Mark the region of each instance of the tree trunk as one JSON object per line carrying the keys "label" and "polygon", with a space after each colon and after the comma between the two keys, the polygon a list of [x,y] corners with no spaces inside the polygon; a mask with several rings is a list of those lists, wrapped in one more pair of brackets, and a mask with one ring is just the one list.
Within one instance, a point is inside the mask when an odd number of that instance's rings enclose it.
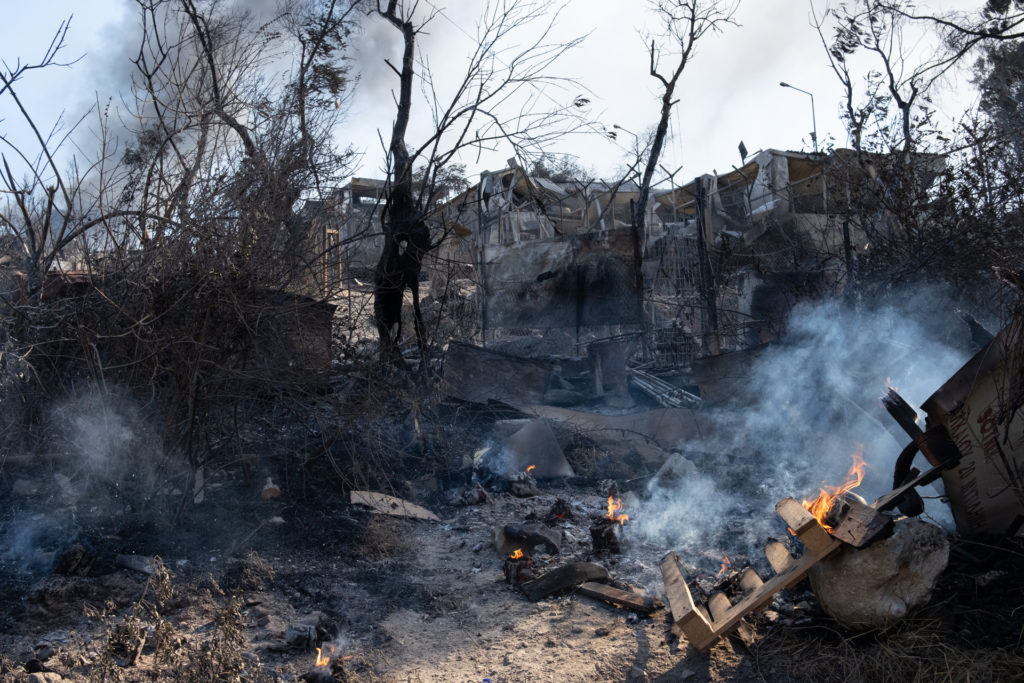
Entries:
{"label": "tree trunk", "polygon": [[404,45],[398,104],[389,148],[392,168],[392,178],[382,217],[384,244],[375,270],[374,289],[374,312],[380,343],[381,362],[400,364],[401,314],[405,288],[410,289],[413,299],[414,325],[421,357],[425,349],[424,327],[419,304],[419,281],[423,257],[431,247],[429,230],[413,196],[413,161],[410,157],[405,140],[411,109],[411,95],[414,73],[414,54],[416,29],[410,21],[404,21],[397,16],[397,2],[393,1],[379,14],[402,32]]}

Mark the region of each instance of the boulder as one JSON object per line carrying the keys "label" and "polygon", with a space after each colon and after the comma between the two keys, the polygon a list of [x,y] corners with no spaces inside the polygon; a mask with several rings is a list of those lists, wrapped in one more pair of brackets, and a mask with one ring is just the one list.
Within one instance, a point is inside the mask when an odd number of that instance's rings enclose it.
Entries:
{"label": "boulder", "polygon": [[844,626],[858,629],[888,626],[900,620],[911,610],[926,603],[929,599],[938,577],[947,566],[949,553],[949,542],[941,528],[915,518],[896,522],[892,536],[859,550],[845,545],[829,557],[813,566],[808,573],[812,587],[825,611]]}

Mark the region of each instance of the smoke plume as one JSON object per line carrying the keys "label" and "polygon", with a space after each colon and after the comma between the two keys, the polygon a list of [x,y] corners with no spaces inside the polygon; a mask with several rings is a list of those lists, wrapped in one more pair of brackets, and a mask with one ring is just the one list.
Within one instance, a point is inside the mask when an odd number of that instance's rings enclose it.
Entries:
{"label": "smoke plume", "polygon": [[[650,482],[642,511],[636,519],[639,532],[668,548],[697,549],[757,557],[767,537],[785,535],[785,527],[774,512],[774,504],[783,497],[814,498],[820,484],[840,484],[852,463],[852,454],[862,450],[868,467],[859,493],[870,501],[890,490],[896,456],[909,441],[879,404],[889,382],[915,407],[922,403],[970,357],[951,307],[938,321],[913,315],[918,310],[936,311],[934,298],[926,308],[911,300],[905,305],[858,312],[839,302],[800,306],[791,315],[788,338],[759,355],[733,405],[714,412],[715,431],[699,441],[678,444],[678,453],[668,471]],[[952,519],[946,503],[929,499],[926,514],[948,526]],[[927,487],[921,495],[936,496]]]}

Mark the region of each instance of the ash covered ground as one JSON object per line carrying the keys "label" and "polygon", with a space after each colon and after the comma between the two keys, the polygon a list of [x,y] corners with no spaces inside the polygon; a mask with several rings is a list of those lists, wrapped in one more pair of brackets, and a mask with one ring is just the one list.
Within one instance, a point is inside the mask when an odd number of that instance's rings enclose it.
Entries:
{"label": "ash covered ground", "polygon": [[[766,613],[750,621],[757,642],[724,639],[703,655],[671,634],[671,615],[663,609],[644,617],[571,592],[532,603],[507,583],[491,536],[496,527],[544,517],[558,498],[568,502],[573,518],[551,524],[564,534],[561,554],[537,557],[539,569],[581,559],[606,565],[614,579],[657,597],[663,593],[658,565],[666,546],[641,532],[639,524],[649,493],[643,480],[623,487],[624,506],[638,524],[622,527],[623,554],[593,554],[588,530],[590,519],[604,514],[606,481],[596,476],[546,483],[530,498],[490,490],[486,503],[453,506],[448,500],[467,486],[464,480],[422,476],[393,490],[436,511],[441,522],[385,516],[351,505],[326,457],[299,467],[278,469],[272,476],[282,495],[263,499],[264,478],[253,476],[248,483],[227,470],[206,479],[202,503],[192,501],[174,524],[181,491],[168,489],[162,517],[124,513],[116,498],[81,497],[61,488],[48,468],[5,466],[4,546],[0,649],[6,680],[60,680],[298,680],[315,668],[316,648],[332,655],[334,681],[566,681],[887,680],[882,665],[920,681],[947,670],[954,676],[998,677],[1021,665],[1019,611],[1024,548],[960,543],[929,607],[890,631],[849,634],[822,614],[806,583],[780,595]],[[720,539],[707,538],[680,549],[690,576],[709,588],[752,559],[734,555],[722,574]],[[158,556],[164,568],[150,574],[124,567],[118,555]],[[567,456],[581,472],[595,467],[570,448]],[[77,556],[81,548],[80,566],[55,568]]]}
{"label": "ash covered ground", "polygon": [[[703,654],[673,634],[669,609],[643,615],[602,603],[571,590],[533,603],[507,582],[493,534],[505,525],[544,520],[559,499],[573,514],[549,524],[563,536],[559,555],[533,554],[536,573],[579,560],[602,564],[617,584],[665,601],[659,564],[666,551],[676,550],[697,599],[732,581],[747,564],[768,572],[759,548],[767,537],[788,539],[772,508],[779,497],[812,494],[821,480],[840,477],[860,444],[870,465],[863,484],[869,498],[887,489],[898,441],[869,411],[850,409],[881,393],[891,366],[905,369],[895,380],[914,404],[948,371],[934,347],[925,363],[907,339],[894,345],[904,355],[889,363],[871,334],[844,337],[842,362],[836,363],[836,334],[814,314],[795,327],[805,336],[798,353],[773,352],[756,372],[759,398],[735,407],[666,410],[643,402],[631,410],[538,408],[530,414],[503,406],[471,406],[449,402],[411,377],[382,377],[351,360],[338,364],[328,393],[285,401],[264,401],[233,423],[230,443],[209,443],[197,468],[161,452],[156,432],[130,397],[90,389],[57,404],[41,420],[50,436],[36,452],[9,452],[0,459],[0,676],[9,681],[237,680],[461,681],[1010,680],[1024,667],[1024,547],[1008,538],[962,540],[950,532],[951,558],[928,604],[887,630],[849,631],[825,615],[806,581],[777,595],[765,612],[748,618],[744,638],[724,638]],[[505,483],[473,470],[473,455],[540,415],[546,419],[576,476],[540,481],[534,496],[516,497]],[[622,553],[594,553],[588,527],[605,513],[610,480],[631,521],[621,529]],[[436,512],[439,522],[382,515],[350,501],[350,491],[366,489],[396,496]],[[941,501],[929,501],[929,519],[946,526]],[[953,353],[943,362],[954,369],[963,359]],[[327,664],[317,669],[317,647]]]}

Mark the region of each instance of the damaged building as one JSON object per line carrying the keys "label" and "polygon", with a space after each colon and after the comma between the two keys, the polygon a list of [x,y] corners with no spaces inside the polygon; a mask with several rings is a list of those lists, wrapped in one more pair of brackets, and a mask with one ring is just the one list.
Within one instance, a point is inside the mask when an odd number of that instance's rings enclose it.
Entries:
{"label": "damaged building", "polygon": [[316,270],[320,273],[320,285],[324,294],[336,291],[344,278],[370,279],[383,242],[379,227],[380,213],[383,206],[386,184],[385,180],[352,177],[346,185],[336,190],[324,200],[307,200],[300,213],[300,219],[307,224],[309,233],[315,236],[314,257],[318,262]]}
{"label": "damaged building", "polygon": [[[430,292],[438,297],[453,278],[481,294],[476,299],[480,336],[485,343],[504,338],[542,334],[550,352],[577,353],[581,343],[625,333],[647,333],[656,356],[668,365],[753,347],[777,337],[788,312],[799,301],[842,292],[856,265],[857,255],[870,245],[869,234],[850,214],[850,202],[863,197],[874,157],[867,168],[850,149],[821,155],[765,149],[728,173],[703,175],[689,183],[656,192],[647,208],[645,235],[633,234],[631,212],[639,192],[635,183],[559,182],[530,175],[517,166],[482,174],[480,182],[447,203],[441,221],[455,227],[435,253]],[[937,158],[924,182],[930,183],[943,165]]]}
{"label": "damaged building", "polygon": [[[892,158],[840,149],[820,154],[769,149],[755,153],[729,172],[707,174],[653,193],[647,205],[644,234],[636,234],[632,213],[640,192],[636,183],[581,179],[557,181],[529,173],[511,160],[508,168],[481,174],[478,182],[437,206],[433,219],[444,239],[426,258],[430,299],[445,302],[460,322],[443,330],[442,337],[529,349],[528,354],[584,355],[590,342],[620,338],[644,340],[633,347],[663,367],[693,367],[698,382],[712,392],[730,390],[720,381],[738,361],[729,352],[753,350],[781,335],[789,311],[799,302],[842,294],[856,271],[858,258],[890,222],[882,207],[870,208]],[[307,204],[302,213],[320,239],[325,294],[353,279],[369,282],[380,250],[379,224],[386,182],[355,177],[328,201]],[[917,154],[921,187],[930,186],[944,167],[943,158]]]}

